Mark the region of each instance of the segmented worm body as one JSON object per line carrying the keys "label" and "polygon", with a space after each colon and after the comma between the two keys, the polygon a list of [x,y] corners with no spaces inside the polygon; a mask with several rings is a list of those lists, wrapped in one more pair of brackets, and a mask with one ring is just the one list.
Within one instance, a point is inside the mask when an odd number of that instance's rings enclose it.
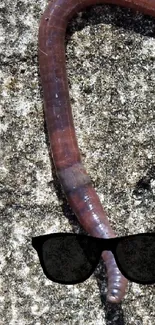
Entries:
{"label": "segmented worm body", "polygon": [[[68,88],[68,83],[66,70],[65,53],[65,34],[68,21],[76,13],[89,6],[99,4],[115,4],[141,11],[143,13],[155,16],[155,0],[54,0],[49,3],[41,19],[39,33],[39,57],[40,71],[43,90],[46,122],[53,159],[59,179],[70,205],[77,217],[80,223],[87,232],[93,236],[106,238],[115,237],[115,234],[110,225],[108,219],[97,194],[92,186],[91,181],[82,163],[75,133]],[[108,285],[107,300],[114,303],[118,303],[124,297],[127,285],[127,281],[122,275],[118,269],[113,256],[111,252],[103,252],[102,256],[106,266],[108,278]]]}

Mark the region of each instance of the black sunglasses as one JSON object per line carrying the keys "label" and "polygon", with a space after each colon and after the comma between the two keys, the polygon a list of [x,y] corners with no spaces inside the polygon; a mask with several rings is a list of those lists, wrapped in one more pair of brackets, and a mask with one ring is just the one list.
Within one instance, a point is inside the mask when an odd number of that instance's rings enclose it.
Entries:
{"label": "black sunglasses", "polygon": [[85,235],[70,233],[56,233],[35,237],[32,238],[32,244],[38,254],[42,268],[46,276],[52,281],[63,284],[76,284],[85,281],[94,271],[99,261],[102,251],[111,251],[115,258],[118,268],[125,277],[131,281],[143,284],[151,284],[155,283],[155,233],[146,233],[127,236],[109,239],[103,239]]}

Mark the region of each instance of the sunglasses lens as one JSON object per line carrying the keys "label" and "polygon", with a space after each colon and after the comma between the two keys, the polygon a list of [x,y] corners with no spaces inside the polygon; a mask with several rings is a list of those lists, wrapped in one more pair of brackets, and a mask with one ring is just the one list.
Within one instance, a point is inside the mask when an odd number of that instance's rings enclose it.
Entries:
{"label": "sunglasses lens", "polygon": [[153,234],[141,235],[143,234],[135,236],[127,237],[121,240],[118,244],[116,250],[117,260],[123,273],[132,281],[139,283],[146,284],[150,284],[155,282],[155,237]]}
{"label": "sunglasses lens", "polygon": [[72,284],[81,282],[85,280],[92,274],[98,263],[101,254],[101,250],[98,246],[98,242],[94,239],[92,237],[80,235],[76,236],[74,233],[73,235],[66,235],[52,236],[43,243],[42,247],[41,256],[42,256],[40,260],[44,271],[48,278],[56,282],[67,284]]}

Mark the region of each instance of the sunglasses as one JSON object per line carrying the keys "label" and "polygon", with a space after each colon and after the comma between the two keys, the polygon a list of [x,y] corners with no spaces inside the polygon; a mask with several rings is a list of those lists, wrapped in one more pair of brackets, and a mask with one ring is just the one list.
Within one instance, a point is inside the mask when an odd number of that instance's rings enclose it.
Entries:
{"label": "sunglasses", "polygon": [[98,264],[102,253],[104,250],[113,252],[118,268],[125,277],[131,281],[143,284],[151,284],[155,283],[155,233],[146,233],[108,239],[104,239],[80,234],[68,233],[55,233],[46,235],[34,237],[32,239],[32,245],[37,252],[39,257],[40,263],[46,276],[52,281],[63,284],[74,284],[82,282],[89,278],[94,271]]}

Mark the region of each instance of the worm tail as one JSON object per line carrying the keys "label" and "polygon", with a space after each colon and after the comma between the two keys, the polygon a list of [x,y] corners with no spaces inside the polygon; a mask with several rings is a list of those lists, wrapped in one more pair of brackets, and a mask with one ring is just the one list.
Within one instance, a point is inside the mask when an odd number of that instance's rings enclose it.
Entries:
{"label": "worm tail", "polygon": [[107,298],[108,301],[114,303],[118,303],[121,301],[125,294],[127,286],[127,280],[119,271],[112,253],[110,252],[104,251],[102,254],[102,256],[104,260],[107,272],[108,281]]}

